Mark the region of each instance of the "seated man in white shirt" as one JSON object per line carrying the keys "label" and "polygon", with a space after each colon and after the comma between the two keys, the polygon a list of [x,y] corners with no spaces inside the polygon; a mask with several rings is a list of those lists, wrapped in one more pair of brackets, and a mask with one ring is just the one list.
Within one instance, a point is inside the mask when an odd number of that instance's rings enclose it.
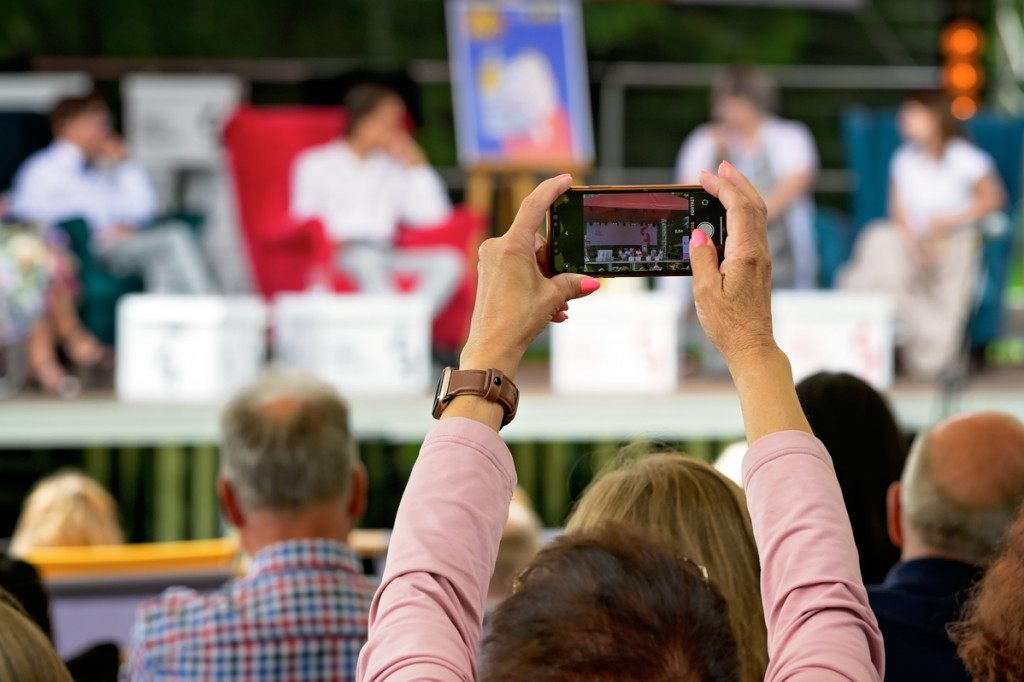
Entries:
{"label": "seated man in white shirt", "polygon": [[418,292],[430,301],[434,315],[445,307],[455,291],[465,269],[462,253],[451,247],[396,248],[395,241],[400,224],[411,228],[439,226],[451,215],[451,205],[442,179],[428,164],[426,156],[405,127],[407,111],[402,98],[391,89],[375,84],[355,85],[342,102],[348,117],[348,129],[344,138],[304,151],[296,160],[292,173],[291,206],[295,218],[321,218],[330,238],[336,245],[338,267],[354,277],[361,291],[369,293],[394,292],[394,273],[408,273],[417,276]]}
{"label": "seated man in white shirt", "polygon": [[19,219],[53,223],[79,218],[86,220],[91,230],[91,248],[101,263],[119,275],[143,275],[149,290],[165,293],[194,294],[208,293],[212,289],[209,276],[194,237],[186,225],[173,223],[144,228],[156,215],[158,201],[145,169],[128,158],[124,143],[111,127],[108,107],[97,94],[61,100],[51,114],[54,143],[30,156],[20,167],[13,181],[10,212]]}

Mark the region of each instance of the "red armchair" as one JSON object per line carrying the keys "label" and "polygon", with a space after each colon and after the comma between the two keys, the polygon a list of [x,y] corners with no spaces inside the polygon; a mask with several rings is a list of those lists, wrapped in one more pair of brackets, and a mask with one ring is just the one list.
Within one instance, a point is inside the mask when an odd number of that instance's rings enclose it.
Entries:
{"label": "red armchair", "polygon": [[[325,143],[340,136],[344,130],[345,118],[343,110],[331,107],[286,107],[258,108],[245,106],[234,113],[225,127],[225,140],[233,181],[240,224],[248,247],[252,269],[259,291],[268,299],[279,292],[303,291],[315,283],[326,284],[337,293],[357,290],[354,281],[335,269],[333,249],[320,220],[296,220],[289,213],[291,169],[295,157],[306,148]],[[464,343],[475,298],[477,250],[485,235],[486,222],[483,217],[459,207],[446,223],[434,229],[399,230],[398,245],[403,246],[452,245],[467,254],[466,275],[449,305],[436,319],[433,330],[435,346],[454,351]],[[417,284],[413,279],[402,277],[395,283],[401,291],[413,290]]]}

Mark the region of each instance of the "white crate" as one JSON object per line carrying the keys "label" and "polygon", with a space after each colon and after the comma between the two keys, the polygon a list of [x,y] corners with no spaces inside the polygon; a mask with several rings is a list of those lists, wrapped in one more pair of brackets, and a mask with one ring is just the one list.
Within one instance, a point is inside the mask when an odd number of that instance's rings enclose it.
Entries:
{"label": "white crate", "polygon": [[893,361],[895,305],[890,295],[875,293],[828,291],[814,292],[781,291],[774,294],[772,303],[774,332],[777,343],[788,356],[797,382],[819,371],[846,372],[859,377],[881,391],[891,387],[893,380]]}
{"label": "white crate", "polygon": [[178,296],[141,294],[123,297],[118,306],[118,358],[116,376],[117,395],[121,400],[144,402],[220,402],[256,378],[261,371],[266,351],[266,306],[256,297]]}
{"label": "white crate", "polygon": [[0,111],[28,111],[47,114],[61,100],[68,97],[81,96],[89,93],[93,87],[92,79],[88,74],[80,72],[34,72],[30,73],[0,73]]}
{"label": "white crate", "polygon": [[309,372],[334,385],[343,396],[375,395],[416,395],[424,393],[430,387],[431,315],[429,303],[419,296],[308,293],[279,295],[273,306],[275,357],[282,365]]}
{"label": "white crate", "polygon": [[678,360],[680,299],[674,295],[660,292],[639,292],[633,293],[599,292],[590,297],[570,302],[569,321],[551,327],[551,378],[553,391],[562,394],[664,394],[673,392],[678,384]]}

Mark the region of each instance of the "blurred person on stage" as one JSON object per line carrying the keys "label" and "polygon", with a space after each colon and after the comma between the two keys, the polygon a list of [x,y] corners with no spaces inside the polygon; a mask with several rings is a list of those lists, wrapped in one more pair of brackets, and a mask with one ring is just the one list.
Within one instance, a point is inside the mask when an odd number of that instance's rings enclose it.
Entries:
{"label": "blurred person on stage", "polygon": [[808,128],[802,123],[777,117],[778,89],[771,76],[761,69],[749,66],[736,66],[718,75],[712,85],[712,121],[695,129],[682,144],[676,161],[675,180],[679,184],[698,185],[701,171],[714,167],[725,158],[748,177],[764,199],[768,210],[768,233],[773,265],[773,288],[816,288],[818,264],[815,229],[815,211],[812,190],[819,164],[816,144]]}
{"label": "blurred person on stage", "polygon": [[880,583],[899,558],[899,550],[893,545],[888,532],[886,502],[889,487],[900,478],[908,452],[908,443],[884,397],[864,381],[850,374],[822,372],[803,379],[796,387],[798,398],[814,433],[829,450],[841,489],[858,551],[862,577],[866,584]]}
{"label": "blurred person on stage", "polygon": [[589,485],[566,521],[566,533],[592,531],[607,523],[621,523],[635,528],[676,549],[707,569],[710,581],[728,604],[728,611],[741,669],[738,679],[747,682],[762,682],[768,663],[767,636],[759,583],[760,565],[745,497],[738,485],[706,463],[674,453],[641,454],[650,446],[639,444],[625,448],[616,462]]}
{"label": "blurred person on stage", "polygon": [[974,413],[949,418],[923,431],[915,440],[900,479],[890,487],[887,498],[889,532],[894,544],[900,548],[900,560],[881,584],[868,587],[868,595],[885,641],[886,680],[926,679],[935,682],[972,680],[948,631],[959,618],[968,593],[1000,548],[1024,501],[1024,424],[1011,416],[995,413]]}
{"label": "blurred person on stage", "polygon": [[450,247],[397,248],[395,242],[400,225],[415,228],[434,228],[449,218],[452,208],[442,177],[429,165],[426,155],[407,129],[407,109],[400,95],[390,88],[373,82],[353,86],[342,100],[348,126],[343,138],[305,151],[296,160],[292,171],[291,212],[297,219],[320,218],[336,247],[338,267],[354,277],[362,293],[386,293],[395,291],[393,276],[396,272],[416,275],[419,292],[429,300],[434,314],[443,309],[454,293],[465,269],[462,254]]}
{"label": "blurred person on stage", "polygon": [[121,527],[117,503],[106,489],[92,478],[77,470],[66,470],[42,479],[32,489],[24,502],[8,551],[13,556],[31,561],[32,550],[55,547],[75,547],[124,544],[124,534]]}
{"label": "blurred person on stage", "polygon": [[142,166],[131,160],[124,142],[111,126],[109,108],[98,94],[64,99],[56,105],[50,115],[54,141],[47,147],[30,156],[18,170],[13,181],[10,213],[15,219],[53,224],[73,219],[85,219],[91,231],[90,247],[98,260],[118,275],[142,275],[150,291],[178,294],[209,294],[213,288],[197,242],[189,228],[179,222],[156,222],[157,197],[149,178]]}
{"label": "blurred person on stage", "polygon": [[897,340],[904,369],[915,378],[936,378],[952,366],[962,346],[981,266],[979,223],[1004,208],[1008,198],[991,156],[964,138],[952,113],[949,98],[940,92],[927,92],[911,95],[899,110],[899,129],[904,142],[890,159],[889,217],[868,225],[858,239],[851,261],[838,275],[839,288],[888,292],[895,298],[897,309]]}
{"label": "blurred person on stage", "polygon": [[207,595],[176,587],[138,608],[122,679],[127,680],[339,680],[354,680],[358,652],[367,638],[367,618],[375,584],[363,574],[360,558],[347,544],[348,537],[366,507],[368,478],[349,426],[349,408],[333,388],[305,374],[274,370],[240,392],[228,403],[221,417],[220,474],[216,488],[225,520],[236,529],[241,545],[252,558],[245,575]]}

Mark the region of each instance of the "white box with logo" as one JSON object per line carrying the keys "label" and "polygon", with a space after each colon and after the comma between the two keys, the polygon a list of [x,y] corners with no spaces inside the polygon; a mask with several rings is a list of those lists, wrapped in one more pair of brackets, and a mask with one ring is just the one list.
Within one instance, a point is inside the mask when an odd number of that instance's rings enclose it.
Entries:
{"label": "white box with logo", "polygon": [[336,387],[343,396],[370,395],[417,395],[427,391],[431,383],[431,310],[426,299],[413,295],[385,295],[306,293],[278,295],[273,305],[275,357],[280,364],[311,373]]}
{"label": "white box with logo", "polygon": [[118,305],[116,390],[119,398],[126,401],[151,402],[220,402],[256,378],[262,370],[266,353],[266,306],[257,297],[179,296],[140,294],[123,297]]}
{"label": "white box with logo", "polygon": [[600,291],[588,297],[570,302],[569,321],[551,326],[551,378],[553,391],[562,394],[666,394],[675,391],[679,378],[678,363],[680,298],[670,293],[641,291]]}
{"label": "white box with logo", "polygon": [[797,382],[819,371],[846,372],[859,377],[881,391],[892,386],[893,376],[895,302],[886,294],[863,292],[817,291],[813,292],[779,291],[774,294],[772,302],[774,333],[777,343],[788,356]]}

